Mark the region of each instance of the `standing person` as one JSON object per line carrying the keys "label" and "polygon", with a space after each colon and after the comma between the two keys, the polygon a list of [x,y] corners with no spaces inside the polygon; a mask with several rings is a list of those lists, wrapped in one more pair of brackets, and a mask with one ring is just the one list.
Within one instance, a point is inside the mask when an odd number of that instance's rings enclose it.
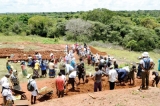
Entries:
{"label": "standing person", "polygon": [[118,69],[118,65],[115,58],[114,60],[113,58],[113,61],[114,69]]}
{"label": "standing person", "polygon": [[138,63],[138,67],[137,78],[140,79],[142,78],[142,74],[141,76],[142,72],[142,69],[141,64]]}
{"label": "standing person", "polygon": [[35,58],[32,58],[31,68],[34,70],[35,65],[36,61]]}
{"label": "standing person", "polygon": [[148,89],[149,87],[148,88],[149,84],[149,78],[150,70],[153,69],[154,65],[155,65],[153,61],[149,56],[149,53],[147,52],[143,52],[142,55],[143,59],[140,60],[140,62],[142,70],[142,87],[141,85],[142,89]]}
{"label": "standing person", "polygon": [[64,91],[65,81],[62,77],[62,72],[61,74],[59,71],[58,76],[56,79],[56,83],[55,81],[57,93],[58,98],[65,96],[64,95]]}
{"label": "standing person", "polygon": [[130,83],[131,85],[131,79],[133,82],[133,86],[135,86],[135,75],[136,69],[136,65],[132,65],[132,66],[129,73]]}
{"label": "standing person", "polygon": [[153,71],[152,74],[153,75],[155,76],[153,80],[152,79],[153,83],[152,81],[152,85],[153,87],[156,83],[156,87],[158,87],[158,82],[159,84],[160,77],[158,72]]}
{"label": "standing person", "polygon": [[49,77],[51,78],[55,77],[55,71],[54,60],[50,60],[48,67],[49,65]]}
{"label": "standing person", "polygon": [[65,64],[63,59],[61,59],[59,65],[60,72],[64,75],[66,74],[65,71]]}
{"label": "standing person", "polygon": [[91,54],[87,54],[87,62],[89,66],[91,63]]}
{"label": "standing person", "polygon": [[79,85],[80,83],[80,79],[82,78],[84,84],[84,78],[85,74],[84,63],[82,58],[80,58],[80,63],[77,67],[78,71]]}
{"label": "standing person", "polygon": [[19,80],[17,74],[18,76],[17,70],[13,70],[13,72],[10,78],[12,85],[13,89],[18,90],[20,91],[21,89]]}
{"label": "standing person", "polygon": [[75,58],[73,57],[70,63],[70,64],[75,70],[76,66]]}
{"label": "standing person", "polygon": [[92,78],[93,78],[94,82],[94,92],[97,92],[98,88],[100,92],[102,89],[102,83],[101,85],[102,78],[102,74],[106,74],[105,75],[107,74],[101,70],[97,67],[96,66],[95,71],[96,71]]}
{"label": "standing person", "polygon": [[32,90],[31,93],[31,104],[35,104],[36,102],[36,97],[38,94],[38,88],[35,80],[37,76],[32,76],[32,79],[31,79],[27,82],[30,83],[34,88],[33,92]]}
{"label": "standing person", "polygon": [[95,56],[93,55],[91,55],[92,66],[96,65],[95,64]]}
{"label": "standing person", "polygon": [[115,70],[113,65],[112,65],[108,68],[110,68],[108,75],[109,73],[109,82],[110,90],[114,90],[115,86],[115,82],[117,81],[118,75],[117,71]]}
{"label": "standing person", "polygon": [[1,86],[3,87],[2,91],[3,101],[4,106],[12,106],[14,104],[13,97],[11,89],[10,91],[9,83],[5,83]]}
{"label": "standing person", "polygon": [[53,53],[51,53],[50,56],[51,60],[54,60],[55,58]]}
{"label": "standing person", "polygon": [[39,74],[40,68],[39,60],[36,60],[36,62],[34,68],[34,72],[33,76],[37,76],[35,77],[39,78]]}
{"label": "standing person", "polygon": [[[0,85],[3,85],[5,83],[9,83],[8,79],[10,76],[10,74],[8,73],[6,74],[5,75],[5,76],[1,78],[0,83]],[[3,91],[3,86],[2,89]]]}
{"label": "standing person", "polygon": [[31,66],[32,62],[32,56],[30,55],[28,55],[28,66]]}
{"label": "standing person", "polygon": [[26,66],[24,61],[21,62],[21,67],[23,76],[27,76],[27,71]]}
{"label": "standing person", "polygon": [[40,65],[41,71],[41,75],[42,77],[46,77],[47,72],[46,74],[47,67],[45,59],[44,61],[43,59]]}
{"label": "standing person", "polygon": [[9,65],[9,61],[6,62],[6,67],[9,73],[11,74],[12,73],[12,69],[10,63]]}

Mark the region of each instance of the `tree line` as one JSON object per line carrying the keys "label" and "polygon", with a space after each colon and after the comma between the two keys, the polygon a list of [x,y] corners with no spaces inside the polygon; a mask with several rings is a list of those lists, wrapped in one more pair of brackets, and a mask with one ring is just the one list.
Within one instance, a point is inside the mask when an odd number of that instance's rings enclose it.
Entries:
{"label": "tree line", "polygon": [[90,11],[67,12],[49,12],[43,13],[45,12],[39,13],[10,13],[0,14],[0,33],[4,33],[6,35],[10,35],[15,34],[20,35],[24,32],[26,36],[31,35],[38,35],[43,37],[56,38],[61,36],[65,36],[67,40],[77,41],[82,42],[99,41],[103,41],[105,43],[112,43],[123,46],[124,48],[128,48],[135,51],[149,51],[155,49],[160,49],[160,10],[149,10],[127,11],[113,11],[106,9],[102,8],[98,8]]}

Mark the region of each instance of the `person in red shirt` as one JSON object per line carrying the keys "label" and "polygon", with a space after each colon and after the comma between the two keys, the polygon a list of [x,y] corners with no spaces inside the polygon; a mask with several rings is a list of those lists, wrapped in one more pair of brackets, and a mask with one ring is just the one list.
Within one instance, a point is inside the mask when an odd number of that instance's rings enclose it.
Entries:
{"label": "person in red shirt", "polygon": [[65,82],[63,78],[62,77],[62,73],[59,73],[57,79],[56,77],[56,81],[55,85],[56,83],[57,94],[58,98],[65,96],[64,95],[64,88]]}

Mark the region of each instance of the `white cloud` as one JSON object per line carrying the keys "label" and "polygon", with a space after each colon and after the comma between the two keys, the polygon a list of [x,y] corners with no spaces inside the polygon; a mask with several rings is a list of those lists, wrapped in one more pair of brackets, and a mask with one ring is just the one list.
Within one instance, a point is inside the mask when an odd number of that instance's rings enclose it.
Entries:
{"label": "white cloud", "polygon": [[97,8],[106,8],[112,10],[156,10],[160,10],[160,4],[159,0],[0,0],[0,13],[11,12],[55,12],[72,11],[84,11],[91,10]]}

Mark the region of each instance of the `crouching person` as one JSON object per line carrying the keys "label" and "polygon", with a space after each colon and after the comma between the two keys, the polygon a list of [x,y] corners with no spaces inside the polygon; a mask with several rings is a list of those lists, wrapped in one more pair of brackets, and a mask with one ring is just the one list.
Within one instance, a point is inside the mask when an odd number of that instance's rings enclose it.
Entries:
{"label": "crouching person", "polygon": [[[36,76],[32,76],[32,79],[29,80],[28,83],[29,84],[33,87],[29,87],[32,89],[28,90],[31,92],[31,104],[35,104],[36,102],[36,97],[38,94],[38,90],[37,85],[35,80],[36,78]],[[28,87],[28,86],[27,85],[27,87]]]}
{"label": "crouching person", "polygon": [[57,94],[58,98],[65,96],[64,95],[64,91],[65,81],[63,77],[62,79],[62,75],[61,71],[58,75],[58,77],[56,79],[56,84]]}
{"label": "crouching person", "polygon": [[158,73],[158,72],[153,71],[152,74],[153,75],[155,76],[152,83],[152,86],[155,86],[155,83],[157,88],[158,86],[158,82],[159,84],[160,77]]}
{"label": "crouching person", "polygon": [[4,104],[3,102],[4,106],[13,106],[14,102],[13,100],[12,91],[10,90],[9,83],[4,83],[2,86],[2,93]]}
{"label": "crouching person", "polygon": [[120,85],[124,85],[125,87],[125,81],[127,81],[128,72],[124,69],[116,69],[116,70],[118,73],[118,80],[120,83]]}
{"label": "crouching person", "polygon": [[70,90],[75,90],[75,86],[74,86],[76,82],[75,80],[77,73],[75,70],[73,71],[69,74],[69,79],[68,84],[71,84],[72,85],[72,89]]}

